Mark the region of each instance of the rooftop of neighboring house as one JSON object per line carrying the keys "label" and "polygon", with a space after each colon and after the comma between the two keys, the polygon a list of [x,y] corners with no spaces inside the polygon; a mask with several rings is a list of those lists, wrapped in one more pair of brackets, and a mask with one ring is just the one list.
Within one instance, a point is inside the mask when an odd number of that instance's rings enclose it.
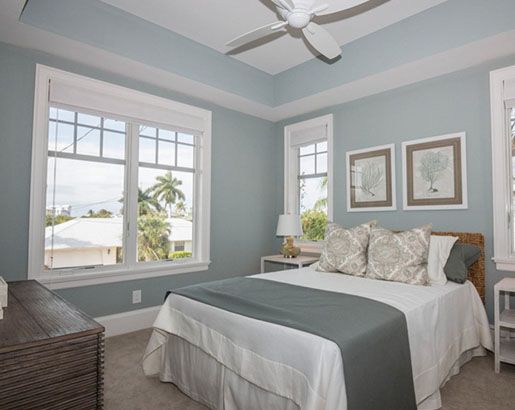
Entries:
{"label": "rooftop of neighboring house", "polygon": [[[114,217],[112,218],[77,218],[54,226],[54,238],[53,249],[59,249],[89,248],[106,247],[122,247],[123,217]],[[169,237],[170,241],[192,241],[192,222],[181,218],[169,218],[168,221],[171,226],[171,233]],[[50,226],[45,229],[45,239],[46,247],[50,247],[50,243],[52,235],[52,227]]]}

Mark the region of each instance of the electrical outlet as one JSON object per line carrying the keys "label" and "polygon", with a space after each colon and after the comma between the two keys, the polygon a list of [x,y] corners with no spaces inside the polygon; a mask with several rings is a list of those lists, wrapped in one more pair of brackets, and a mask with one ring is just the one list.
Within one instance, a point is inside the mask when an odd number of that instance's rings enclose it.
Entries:
{"label": "electrical outlet", "polygon": [[134,290],[132,293],[132,303],[135,304],[141,303],[141,290]]}

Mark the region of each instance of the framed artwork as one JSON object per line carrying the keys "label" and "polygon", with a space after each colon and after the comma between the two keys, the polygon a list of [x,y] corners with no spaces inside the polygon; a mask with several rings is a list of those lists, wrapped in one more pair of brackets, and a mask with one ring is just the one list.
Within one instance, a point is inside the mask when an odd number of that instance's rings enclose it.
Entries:
{"label": "framed artwork", "polygon": [[436,210],[449,209],[467,209],[466,143],[466,133],[457,133],[405,142],[402,143],[404,189],[403,194],[403,209],[410,210],[432,209]]}
{"label": "framed artwork", "polygon": [[350,151],[346,153],[347,170],[347,212],[353,212],[378,211],[390,211],[396,209],[395,168],[395,147],[393,143],[389,145],[379,146],[360,150]]}

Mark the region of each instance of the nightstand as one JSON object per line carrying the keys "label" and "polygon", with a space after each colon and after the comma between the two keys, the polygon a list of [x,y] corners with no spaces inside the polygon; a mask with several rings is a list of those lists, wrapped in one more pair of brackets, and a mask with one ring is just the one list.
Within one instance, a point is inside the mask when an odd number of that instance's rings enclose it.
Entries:
{"label": "nightstand", "polygon": [[261,259],[261,273],[265,273],[265,267],[266,263],[270,263],[283,266],[279,270],[291,269],[295,269],[300,268],[311,265],[319,260],[319,256],[313,256],[301,255],[295,258],[286,258],[282,255],[271,255],[269,256],[263,256]]}
{"label": "nightstand", "polygon": [[[495,372],[499,374],[500,368],[500,362],[515,364],[515,339],[512,339],[510,334],[515,328],[515,309],[510,309],[510,294],[515,292],[515,278],[505,278],[494,285],[494,294],[495,338]],[[504,292],[504,310],[500,311],[500,305],[499,301],[501,292]],[[501,340],[501,328],[505,328],[507,336]]]}

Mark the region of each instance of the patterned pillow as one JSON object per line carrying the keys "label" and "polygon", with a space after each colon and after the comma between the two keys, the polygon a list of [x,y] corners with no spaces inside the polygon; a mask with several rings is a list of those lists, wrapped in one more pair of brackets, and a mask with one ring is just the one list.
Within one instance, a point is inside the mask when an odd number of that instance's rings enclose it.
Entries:
{"label": "patterned pillow", "polygon": [[371,227],[376,225],[377,221],[372,221],[353,228],[347,229],[335,223],[329,223],[326,231],[325,242],[318,265],[317,270],[324,272],[340,272],[357,276],[365,276],[367,265],[367,250]]}
{"label": "patterned pillow", "polygon": [[429,279],[427,267],[430,239],[432,229],[431,225],[424,225],[424,226],[410,230],[398,233],[393,232],[383,228],[372,228],[370,236],[370,241],[368,253],[368,263],[366,275],[367,278],[378,279],[401,282],[410,284],[425,285],[429,284]]}

